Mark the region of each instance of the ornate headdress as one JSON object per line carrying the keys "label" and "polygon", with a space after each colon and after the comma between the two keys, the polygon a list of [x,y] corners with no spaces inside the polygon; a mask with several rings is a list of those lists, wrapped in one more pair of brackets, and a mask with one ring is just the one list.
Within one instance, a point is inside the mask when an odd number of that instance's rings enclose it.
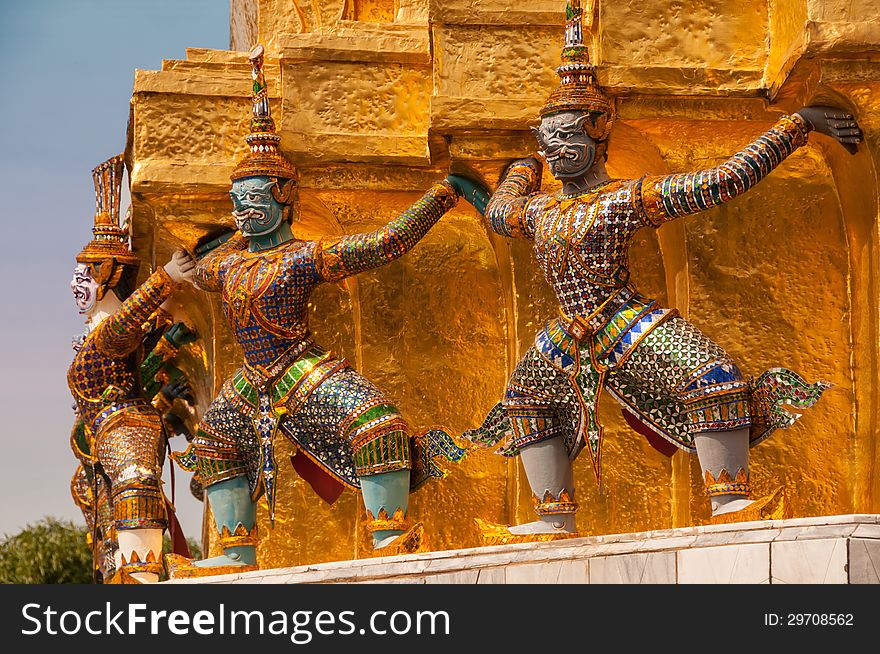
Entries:
{"label": "ornate headdress", "polygon": [[264,57],[264,47],[259,43],[250,51],[249,58],[252,65],[253,89],[253,102],[250,134],[245,138],[250,150],[237,165],[231,176],[232,181],[255,176],[264,176],[296,181],[297,175],[296,170],[288,159],[279,152],[278,146],[280,142],[270,110],[268,96],[268,90],[263,71]]}
{"label": "ornate headdress", "polygon": [[124,166],[123,155],[119,154],[96,167],[92,172],[96,195],[96,210],[93,229],[93,238],[76,257],[77,262],[98,265],[114,259],[119,264],[135,267],[139,266],[139,259],[130,251],[128,228],[120,225],[120,211],[121,189]]}
{"label": "ornate headdress", "polygon": [[[610,134],[615,115],[613,102],[603,91],[596,81],[594,68],[590,62],[588,49],[584,42],[584,13],[580,0],[571,0],[567,3],[566,16],[565,44],[562,53],[562,65],[557,70],[561,83],[551,94],[546,104],[541,110],[542,117],[565,111],[585,111],[591,113],[591,120],[586,123],[585,128],[590,137],[598,141],[605,141]],[[592,17],[589,22],[592,26]]]}

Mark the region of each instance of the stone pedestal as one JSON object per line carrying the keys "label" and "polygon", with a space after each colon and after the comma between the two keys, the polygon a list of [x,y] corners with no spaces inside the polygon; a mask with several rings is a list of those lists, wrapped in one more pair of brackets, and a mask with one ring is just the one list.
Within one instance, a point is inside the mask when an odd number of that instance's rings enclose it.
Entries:
{"label": "stone pedestal", "polygon": [[648,532],[567,539],[554,542],[465,549],[267,570],[171,583],[267,583],[290,584],[323,583],[450,583],[462,584],[565,583],[664,583],[851,584],[880,583],[880,515],[845,515],[696,527]]}

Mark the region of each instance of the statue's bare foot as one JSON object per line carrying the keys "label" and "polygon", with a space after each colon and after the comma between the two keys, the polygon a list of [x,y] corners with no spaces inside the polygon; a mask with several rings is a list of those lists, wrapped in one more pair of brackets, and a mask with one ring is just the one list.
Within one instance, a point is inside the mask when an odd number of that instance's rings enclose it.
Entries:
{"label": "statue's bare foot", "polygon": [[232,553],[229,555],[221,555],[202,560],[193,561],[192,563],[195,567],[206,568],[224,566],[242,566],[249,565],[241,561],[240,556],[236,553]]}
{"label": "statue's bare foot", "polygon": [[717,516],[735,512],[742,510],[755,503],[754,501],[746,498],[735,499],[717,507],[713,506],[713,516]]}
{"label": "statue's bare foot", "polygon": [[560,516],[558,520],[540,520],[510,527],[509,530],[511,534],[519,535],[536,534],[552,534],[575,533],[576,529],[573,517],[564,517]]}
{"label": "statue's bare foot", "polygon": [[374,545],[374,549],[378,550],[387,546],[399,538],[400,534],[394,534],[383,539]]}
{"label": "statue's bare foot", "polygon": [[753,501],[741,496],[721,503],[719,507],[715,508],[715,500],[713,500],[713,514],[710,520],[710,524],[727,524],[760,520],[774,520],[784,518],[786,514],[785,507],[784,487],[779,487],[770,493]]}
{"label": "statue's bare foot", "polygon": [[373,556],[389,556],[401,554],[409,554],[418,552],[424,550],[426,546],[424,534],[424,527],[422,522],[418,522],[403,533],[391,535],[383,539],[374,545]]}
{"label": "statue's bare foot", "polygon": [[199,561],[194,561],[183,556],[171,553],[165,555],[165,566],[169,579],[197,578],[218,575],[239,573],[257,570],[259,566],[242,561],[238,553],[233,552],[228,555],[222,555]]}
{"label": "statue's bare foot", "polygon": [[544,542],[570,538],[579,536],[574,523],[574,515],[566,519],[561,516],[556,516],[554,521],[537,521],[512,527],[484,521],[478,518],[475,519],[482,543],[487,546],[537,542]]}

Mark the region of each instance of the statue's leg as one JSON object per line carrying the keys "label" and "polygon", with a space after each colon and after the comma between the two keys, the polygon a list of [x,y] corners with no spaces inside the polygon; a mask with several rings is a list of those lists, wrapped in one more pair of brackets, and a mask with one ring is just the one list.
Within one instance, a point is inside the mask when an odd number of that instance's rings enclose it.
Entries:
{"label": "statue's leg", "polygon": [[[538,520],[528,523],[511,527],[510,532],[516,534],[558,533],[574,533],[576,529],[575,517],[578,506],[574,500],[574,482],[571,462],[561,436],[556,436],[524,447],[521,451],[520,455],[533,496]],[[521,420],[514,419],[513,424],[517,425]],[[527,435],[533,437],[539,435],[533,432]]]}
{"label": "statue's leg", "polygon": [[514,433],[513,445],[518,449],[533,496],[537,520],[510,528],[510,532],[516,534],[572,533],[576,531],[575,517],[578,506],[574,500],[575,492],[569,446],[563,436],[563,429],[556,412],[570,400],[571,388],[567,376],[544,359],[534,348],[530,348],[517,366],[508,384],[503,404]]}
{"label": "statue's leg", "polygon": [[116,568],[143,582],[156,582],[163,571],[162,558],[162,538],[166,523],[165,509],[161,481],[164,441],[160,417],[150,412],[123,412],[98,433],[96,450],[100,465],[110,481],[110,490],[118,547],[116,555]]}
{"label": "statue's leg", "polygon": [[[719,515],[744,509],[753,502],[749,498],[749,427],[736,430],[696,432],[694,440],[706,484],[706,490],[711,502],[712,515]],[[725,472],[731,477],[730,481],[717,481],[725,478]],[[740,482],[735,481],[740,474]]]}
{"label": "statue's leg", "polygon": [[241,475],[209,485],[206,490],[207,498],[212,511],[220,545],[224,552],[222,555],[194,562],[197,567],[208,567],[233,565],[256,565],[256,505],[251,499],[249,485],[246,476]]}
{"label": "statue's leg", "polygon": [[[407,520],[411,465],[410,438],[409,428],[398,411],[379,390],[375,388],[375,394],[350,413],[345,421],[350,426],[345,437],[351,442],[355,469],[360,483],[364,505],[367,515],[367,528],[371,532],[373,548],[377,550],[391,545],[411,526]],[[373,385],[353,370],[348,370],[344,378],[363,398],[363,391]]]}
{"label": "statue's leg", "polygon": [[363,475],[359,477],[365,509],[374,519],[368,527],[371,531],[374,549],[379,549],[390,544],[406,530],[405,516],[407,515],[410,484],[410,469],[402,469],[394,471],[371,475]]}
{"label": "statue's leg", "polygon": [[[316,458],[342,478],[358,478],[367,517],[367,529],[371,532],[374,549],[386,548],[393,543],[412,526],[407,521],[411,463],[411,441],[409,427],[389,398],[371,382],[355,370],[347,366],[334,371],[315,388],[295,416],[288,416],[288,434],[311,451]],[[341,456],[340,440],[344,441],[344,449],[351,454]]]}
{"label": "statue's leg", "polygon": [[227,384],[211,405],[200,423],[193,440],[196,455],[198,474],[207,496],[207,500],[212,512],[219,544],[224,551],[223,555],[194,562],[196,567],[206,567],[256,565],[256,547],[258,539],[256,525],[256,504],[252,499],[245,454],[243,448],[245,441],[256,441],[252,421],[226,400]]}
{"label": "statue's leg", "polygon": [[650,332],[623,363],[610,383],[635,385],[673,407],[693,441],[702,468],[707,494],[711,499],[713,516],[740,510],[749,505],[749,429],[751,422],[749,414],[748,385],[737,366],[725,351],[690,323],[679,317],[671,317]]}

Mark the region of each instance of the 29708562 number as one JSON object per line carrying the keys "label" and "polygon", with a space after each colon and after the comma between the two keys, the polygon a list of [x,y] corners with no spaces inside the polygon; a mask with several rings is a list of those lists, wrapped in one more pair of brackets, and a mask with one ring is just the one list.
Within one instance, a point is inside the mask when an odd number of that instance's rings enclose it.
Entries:
{"label": "29708562 number", "polygon": [[853,623],[853,614],[842,614],[792,613],[787,615],[787,623],[791,626],[851,626]]}
{"label": "29708562 number", "polygon": [[854,626],[854,614],[815,613],[790,613],[786,614],[766,613],[764,616],[764,626]]}

